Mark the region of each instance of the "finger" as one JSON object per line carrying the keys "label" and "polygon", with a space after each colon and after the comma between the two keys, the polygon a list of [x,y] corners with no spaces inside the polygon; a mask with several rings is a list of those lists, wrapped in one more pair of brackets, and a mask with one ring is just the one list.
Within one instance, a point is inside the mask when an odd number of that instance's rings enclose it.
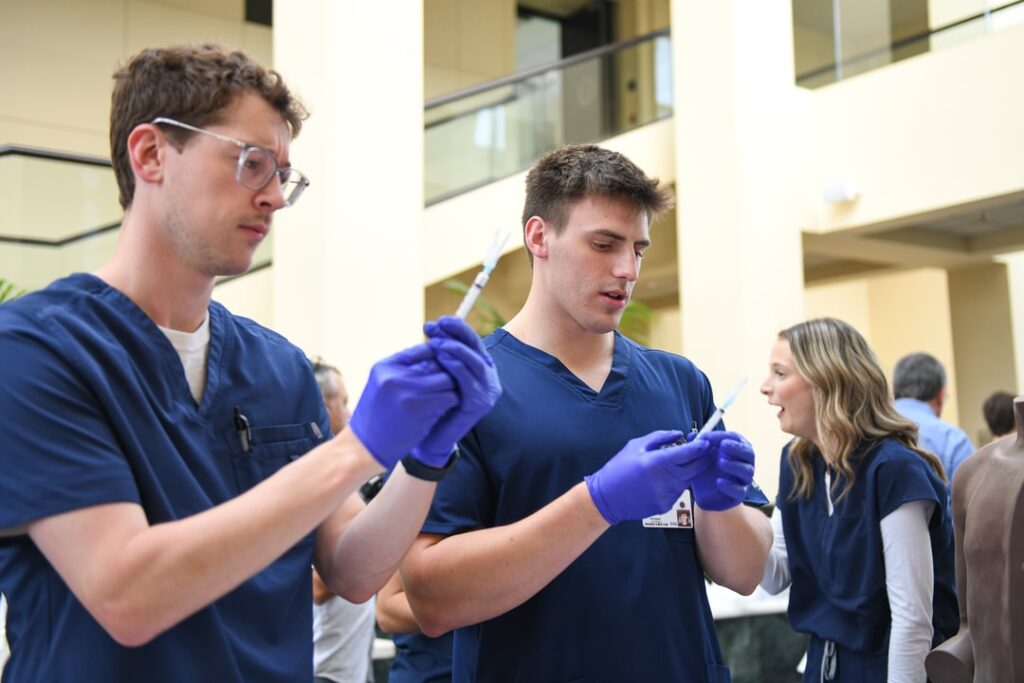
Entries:
{"label": "finger", "polygon": [[468,370],[476,381],[484,381],[488,371],[488,366],[482,356],[476,351],[450,339],[436,338],[430,341],[431,346],[435,349],[439,363],[447,370],[449,365],[457,362]]}
{"label": "finger", "polygon": [[455,382],[449,373],[435,360],[431,359],[430,361],[421,361],[408,366],[398,365],[386,368],[383,379],[398,386],[405,387],[415,392],[432,393],[447,391],[454,391],[456,387]]}
{"label": "finger", "polygon": [[676,430],[659,430],[650,433],[640,438],[645,442],[644,446],[646,450],[652,450],[662,448],[680,440],[683,436],[683,432]]}
{"label": "finger", "polygon": [[733,432],[729,432],[724,430],[716,429],[702,435],[701,438],[707,441],[716,448],[720,446],[723,441],[730,439],[736,440],[737,436]]}
{"label": "finger", "polygon": [[421,343],[398,352],[394,354],[385,360],[396,364],[409,365],[427,360],[434,360],[435,354],[433,349],[426,343]]}
{"label": "finger", "polygon": [[722,475],[744,485],[749,484],[753,479],[755,471],[753,465],[741,461],[737,461],[719,458],[717,463],[718,469],[718,474]]}
{"label": "finger", "polygon": [[733,482],[728,479],[718,478],[716,481],[716,487],[722,495],[732,501],[742,502],[745,497],[746,491],[746,486]]}
{"label": "finger", "polygon": [[429,338],[433,338],[438,336],[442,334],[441,330],[439,326],[436,321],[426,321],[423,327],[423,331],[425,335]]}
{"label": "finger", "polygon": [[675,469],[675,473],[677,476],[687,480],[692,480],[706,471],[712,466],[712,459],[708,457],[701,457],[699,456],[684,462],[677,462],[672,465]]}
{"label": "finger", "polygon": [[458,341],[475,350],[482,355],[486,355],[486,351],[479,336],[465,321],[460,318],[453,316],[443,316],[436,322],[440,328],[447,336]]}
{"label": "finger", "polygon": [[731,460],[753,464],[755,460],[755,455],[753,450],[748,443],[727,439],[722,441],[718,451]]}
{"label": "finger", "polygon": [[657,451],[658,460],[677,466],[688,466],[694,463],[701,463],[696,472],[701,471],[713,463],[713,450],[702,439],[695,442],[666,447]]}

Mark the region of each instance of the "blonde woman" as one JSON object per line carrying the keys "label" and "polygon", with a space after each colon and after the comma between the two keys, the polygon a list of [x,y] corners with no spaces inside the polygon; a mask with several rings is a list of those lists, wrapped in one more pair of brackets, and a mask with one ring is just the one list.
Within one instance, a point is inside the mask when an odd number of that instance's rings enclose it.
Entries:
{"label": "blonde woman", "polygon": [[924,662],[928,650],[956,632],[959,624],[955,593],[952,525],[947,511],[945,477],[937,457],[917,447],[917,428],[895,411],[884,373],[864,338],[850,324],[826,317],[801,323],[781,332],[771,351],[770,372],[760,390],[777,408],[781,429],[795,437],[783,450],[777,506],[772,518],[775,538],[761,586],[775,594],[790,585],[789,617],[793,628],[810,636],[804,681],[926,681]]}

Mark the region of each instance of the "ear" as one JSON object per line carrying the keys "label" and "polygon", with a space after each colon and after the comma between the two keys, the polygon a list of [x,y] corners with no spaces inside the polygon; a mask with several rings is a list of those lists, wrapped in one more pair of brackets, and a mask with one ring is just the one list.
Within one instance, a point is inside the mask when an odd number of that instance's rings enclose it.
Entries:
{"label": "ear", "polygon": [[526,248],[529,250],[535,259],[545,259],[548,254],[548,239],[553,233],[551,226],[542,218],[538,216],[532,216],[527,222],[524,227],[524,240]]}
{"label": "ear", "polygon": [[162,181],[164,169],[164,154],[169,142],[160,130],[152,124],[141,124],[133,129],[127,139],[128,156],[133,171],[136,177],[136,184],[143,183],[158,183]]}

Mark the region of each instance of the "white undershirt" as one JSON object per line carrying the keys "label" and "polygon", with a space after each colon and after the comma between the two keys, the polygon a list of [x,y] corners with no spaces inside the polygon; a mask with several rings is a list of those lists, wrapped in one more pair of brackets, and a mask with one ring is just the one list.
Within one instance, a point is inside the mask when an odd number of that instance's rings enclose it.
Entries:
{"label": "white undershirt", "polygon": [[158,326],[161,331],[168,339],[178,354],[193,398],[199,405],[205,387],[210,336],[209,318],[208,314],[198,329],[191,333]]}
{"label": "white undershirt", "polygon": [[[915,500],[903,504],[880,521],[886,577],[886,587],[892,619],[888,658],[888,683],[923,683],[927,680],[924,663],[933,637],[932,616],[934,583],[933,562],[928,522],[935,509],[935,502],[926,500]],[[791,577],[780,509],[776,508],[771,517],[774,541],[768,557],[761,586],[771,594],[777,594],[790,585]],[[830,495],[830,479],[826,473],[825,489],[829,516],[834,510]]]}

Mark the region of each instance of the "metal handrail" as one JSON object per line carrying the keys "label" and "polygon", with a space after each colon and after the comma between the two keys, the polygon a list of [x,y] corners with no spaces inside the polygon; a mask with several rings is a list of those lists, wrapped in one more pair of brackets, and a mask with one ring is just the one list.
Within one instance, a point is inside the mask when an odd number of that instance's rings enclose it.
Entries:
{"label": "metal handrail", "polygon": [[996,13],[1024,2],[1024,0],[1014,0],[996,8],[992,9],[988,12],[983,12],[963,18],[945,25],[905,37],[881,47],[866,51],[842,60],[838,62],[834,62],[796,75],[797,83],[819,76],[836,72],[836,66],[857,63],[888,52],[908,46],[914,43],[940,33],[984,18],[988,15]]}
{"label": "metal handrail", "polygon": [[104,157],[66,152],[14,144],[0,145],[0,157],[10,155],[23,156],[48,160],[62,161],[109,168],[113,165],[110,160]]}
{"label": "metal handrail", "polygon": [[550,71],[563,69],[581,62],[616,52],[657,38],[670,36],[670,29],[664,29],[619,42],[603,46],[559,60],[521,71],[515,74],[497,79],[452,93],[427,100],[424,106],[425,110],[431,109],[489,91],[493,89],[518,83]]}

